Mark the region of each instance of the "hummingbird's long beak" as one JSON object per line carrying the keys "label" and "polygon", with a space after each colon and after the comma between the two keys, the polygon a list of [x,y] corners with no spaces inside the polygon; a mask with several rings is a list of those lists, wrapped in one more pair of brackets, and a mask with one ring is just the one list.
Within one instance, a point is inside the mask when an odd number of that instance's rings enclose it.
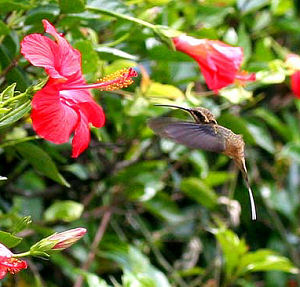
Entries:
{"label": "hummingbird's long beak", "polygon": [[185,111],[189,113],[191,113],[191,110],[187,108],[182,107],[174,105],[160,104],[155,104],[155,106],[169,107],[174,108],[180,109]]}

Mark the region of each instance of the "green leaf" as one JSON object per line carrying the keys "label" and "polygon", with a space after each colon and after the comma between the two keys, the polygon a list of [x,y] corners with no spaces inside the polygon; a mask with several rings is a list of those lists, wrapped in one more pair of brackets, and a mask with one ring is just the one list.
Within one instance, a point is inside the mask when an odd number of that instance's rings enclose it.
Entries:
{"label": "green leaf", "polygon": [[49,222],[60,220],[67,222],[69,222],[79,219],[83,211],[84,207],[82,204],[74,201],[68,200],[65,201],[58,201],[53,204],[45,211],[44,216],[45,220]]}
{"label": "green leaf", "polygon": [[279,158],[286,158],[290,160],[292,160],[298,163],[300,163],[300,143],[290,143],[282,148],[282,149],[278,155]]}
{"label": "green leaf", "polygon": [[64,170],[68,171],[76,176],[81,180],[87,180],[89,178],[89,174],[88,167],[84,165],[77,163],[75,163],[64,167]]}
{"label": "green leaf", "polygon": [[105,66],[104,71],[105,71],[105,75],[108,75],[118,71],[121,69],[126,68],[134,67],[138,64],[136,62],[129,60],[121,59],[119,59],[114,61],[109,65]]}
{"label": "green leaf", "polygon": [[[36,197],[30,198],[22,196],[15,196],[14,199],[14,207],[20,214],[29,216],[34,220],[32,221],[37,221],[41,219],[42,213],[44,209],[43,206],[42,198],[40,197]],[[26,186],[22,187],[25,188],[25,187]]]}
{"label": "green leaf", "polygon": [[13,97],[14,96],[14,92],[16,87],[16,83],[14,83],[12,84],[7,87],[1,92],[0,99],[0,103],[3,102],[3,101]]}
{"label": "green leaf", "polygon": [[257,108],[254,112],[254,114],[266,122],[266,123],[277,131],[279,135],[281,135],[284,140],[289,141],[290,139],[291,134],[289,130],[285,124],[273,113],[263,108]]}
{"label": "green leaf", "polygon": [[189,177],[182,180],[180,188],[185,194],[207,208],[212,209],[217,205],[217,196],[213,190],[207,185],[202,181],[200,179],[196,178]]}
{"label": "green leaf", "polygon": [[286,72],[284,68],[284,62],[278,59],[268,62],[269,69],[267,70],[262,70],[257,72],[256,75],[256,80],[261,82],[262,83],[267,84],[271,84],[280,83],[284,82],[286,76]]}
{"label": "green leaf", "polygon": [[109,287],[109,286],[105,281],[95,274],[86,272],[85,271],[84,276],[86,279],[86,280],[88,287]]}
{"label": "green leaf", "polygon": [[276,15],[283,15],[288,12],[292,10],[293,10],[293,0],[272,0],[271,3],[271,11]]}
{"label": "green leaf", "polygon": [[274,143],[272,138],[266,127],[265,127],[261,125],[248,123],[248,128],[252,135],[255,139],[257,144],[261,147],[267,151],[271,153],[274,153],[275,151]]}
{"label": "green leaf", "polygon": [[18,219],[14,221],[13,230],[13,232],[14,234],[19,232],[23,230],[30,224],[31,224],[32,220],[31,221],[31,216],[23,216],[25,217],[18,218]]}
{"label": "green leaf", "polygon": [[239,46],[243,48],[244,56],[244,60],[242,61],[246,62],[250,57],[252,52],[252,48],[251,39],[248,32],[247,33],[246,27],[244,23],[241,23],[238,30],[238,46]]}
{"label": "green leaf", "polygon": [[0,232],[0,243],[1,243],[7,247],[7,248],[11,248],[17,246],[22,240],[22,238],[18,237],[7,232],[1,231]]}
{"label": "green leaf", "polygon": [[169,287],[171,286],[166,276],[159,270],[155,267],[151,265],[149,259],[136,248],[130,245],[119,244],[110,245],[109,251],[102,252],[104,256],[113,260],[120,264],[123,270],[124,274],[122,277],[123,287],[130,287],[134,286],[141,287]]}
{"label": "green leaf", "polygon": [[31,101],[28,100],[18,106],[14,109],[10,110],[6,113],[0,119],[0,129],[5,127],[9,126],[14,123],[20,119],[27,113],[31,110]]}
{"label": "green leaf", "polygon": [[226,16],[234,12],[234,11],[233,7],[217,7],[216,3],[210,6],[206,5],[204,3],[198,7],[197,8],[197,14],[195,15],[197,18],[197,23],[204,27],[215,27],[222,24]]}
{"label": "green leaf", "polygon": [[175,100],[177,99],[184,98],[184,96],[181,90],[180,91],[177,87],[170,85],[162,84],[160,83],[152,82],[148,88],[145,94],[146,97],[153,99],[162,99],[160,98],[167,99]]}
{"label": "green leaf", "polygon": [[237,6],[240,11],[244,14],[247,14],[256,11],[265,6],[269,4],[270,2],[270,0],[238,0],[237,2]]}
{"label": "green leaf", "polygon": [[28,25],[37,25],[42,28],[42,23],[40,22],[44,19],[46,19],[49,21],[54,21],[55,19],[59,14],[60,10],[57,4],[48,4],[46,5],[38,6],[33,9],[29,10],[26,16],[25,20],[25,24]]}
{"label": "green leaf", "polygon": [[123,58],[129,60],[136,61],[139,59],[138,56],[130,54],[119,49],[112,47],[106,47],[99,46],[95,48],[95,52],[96,51],[101,54],[104,54],[106,59],[108,55],[112,55],[113,58]]}
{"label": "green leaf", "polygon": [[233,173],[218,171],[210,171],[207,177],[203,179],[203,183],[204,183],[210,187],[212,187],[224,184],[224,183],[233,179],[236,175]]}
{"label": "green leaf", "polygon": [[268,10],[264,10],[259,13],[258,12],[255,16],[254,24],[251,28],[253,32],[259,33],[259,32],[267,27],[272,24],[272,20],[270,11]]}
{"label": "green leaf", "polygon": [[244,240],[240,240],[236,234],[230,230],[222,228],[215,230],[215,235],[219,243],[223,253],[225,261],[225,269],[227,278],[231,278],[234,273],[236,269],[240,264],[240,260],[242,256],[246,253],[248,249]]}
{"label": "green leaf", "polygon": [[253,92],[251,91],[246,90],[244,87],[240,86],[230,86],[220,90],[219,93],[221,96],[225,98],[229,101],[234,104],[238,104],[243,102],[252,98]]}
{"label": "green leaf", "polygon": [[273,270],[282,271],[295,274],[299,272],[299,271],[292,263],[288,258],[278,255],[275,251],[264,249],[266,250],[259,250],[254,252],[250,252],[244,255],[241,259],[239,263],[239,268],[237,273],[239,277],[240,276],[250,272],[264,271],[268,271]]}
{"label": "green leaf", "polygon": [[154,6],[164,5],[170,2],[172,0],[148,0],[148,3]]}
{"label": "green leaf", "polygon": [[[0,65],[3,69],[11,65],[15,58],[19,52],[20,48],[20,40],[18,35],[15,30],[13,30],[8,34],[0,45]],[[13,68],[9,70],[5,77],[7,83],[9,84],[13,83],[17,83],[18,89],[22,91],[26,89],[29,83],[26,73],[18,66],[13,67]],[[1,12],[1,7],[0,10]]]}
{"label": "green leaf", "polygon": [[8,108],[0,108],[0,114],[6,113],[10,111],[12,109]]}
{"label": "green leaf", "polygon": [[30,0],[21,0],[23,1],[17,0],[0,0],[0,14],[4,14],[10,11],[19,10],[26,10],[30,8],[31,6]]}
{"label": "green leaf", "polygon": [[150,200],[145,202],[143,202],[143,205],[147,210],[161,219],[171,223],[178,223],[182,221],[182,216],[175,202],[170,198],[168,194],[161,192],[157,194],[156,195],[156,196]]}
{"label": "green leaf", "polygon": [[14,146],[17,151],[33,166],[35,170],[39,172],[45,176],[59,183],[68,187],[70,187],[69,183],[67,182],[59,172],[55,164],[49,155],[36,145],[28,142],[24,142],[26,143],[20,143]]}
{"label": "green leaf", "polygon": [[92,0],[88,2],[88,8],[92,8],[92,10],[96,12],[98,10],[99,12],[104,10],[111,11],[122,14],[131,14],[126,6],[123,1],[119,0],[110,1],[104,0]]}
{"label": "green leaf", "polygon": [[7,35],[10,31],[6,24],[1,20],[0,21],[0,36],[5,35]]}
{"label": "green leaf", "polygon": [[275,183],[271,184],[264,184],[264,185],[260,187],[260,192],[264,198],[265,202],[268,204],[269,208],[276,210],[281,214],[285,215],[291,222],[296,222],[297,220],[297,211],[296,211],[299,205],[299,197],[297,192],[299,187],[296,192],[294,192],[288,191],[284,189],[278,188]]}
{"label": "green leaf", "polygon": [[76,13],[83,12],[85,9],[86,0],[59,0],[59,5],[62,13]]}
{"label": "green leaf", "polygon": [[95,80],[96,77],[97,79],[97,73],[99,70],[100,63],[98,55],[96,51],[95,51],[91,42],[87,40],[82,40],[75,43],[74,48],[78,49],[81,53],[82,57],[82,65],[83,73],[87,75],[88,79]]}

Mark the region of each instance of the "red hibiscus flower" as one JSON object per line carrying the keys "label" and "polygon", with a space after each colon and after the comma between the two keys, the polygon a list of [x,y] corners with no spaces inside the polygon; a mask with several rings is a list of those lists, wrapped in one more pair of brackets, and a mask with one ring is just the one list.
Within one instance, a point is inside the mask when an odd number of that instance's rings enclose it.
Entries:
{"label": "red hibiscus flower", "polygon": [[7,248],[2,244],[0,242],[0,279],[3,279],[7,273],[7,272],[11,272],[9,273],[14,274],[18,272],[23,269],[25,269],[27,268],[27,264],[25,261],[17,259],[18,258],[13,258],[13,253]]}
{"label": "red hibiscus flower", "polygon": [[291,89],[296,97],[299,98],[300,98],[300,58],[298,55],[294,54],[289,54],[287,57],[286,62],[287,66],[293,70],[295,71],[291,76]]}
{"label": "red hibiscus flower", "polygon": [[21,52],[24,56],[32,65],[44,68],[49,77],[48,81],[44,88],[37,92],[34,96],[32,102],[32,109],[31,116],[33,127],[37,134],[45,139],[57,144],[68,142],[70,135],[74,133],[72,144],[72,157],[77,157],[87,148],[90,141],[90,132],[89,123],[96,127],[102,127],[105,122],[105,116],[103,110],[93,99],[89,89],[96,88],[103,90],[114,90],[126,87],[133,82],[131,78],[138,75],[132,68],[128,69],[122,70],[94,84],[86,84],[81,69],[81,56],[80,52],[72,47],[56,30],[47,20],[43,20],[45,31],[54,37],[54,40],[40,34],[31,34],[25,37],[21,43]]}
{"label": "red hibiscus flower", "polygon": [[172,39],[176,49],[177,50],[185,53],[197,61],[202,72],[209,89],[216,91],[233,83],[236,79],[243,81],[255,80],[255,74],[246,75],[239,71],[243,58],[243,51],[241,47],[233,47],[217,40],[199,39],[184,35],[181,35]]}

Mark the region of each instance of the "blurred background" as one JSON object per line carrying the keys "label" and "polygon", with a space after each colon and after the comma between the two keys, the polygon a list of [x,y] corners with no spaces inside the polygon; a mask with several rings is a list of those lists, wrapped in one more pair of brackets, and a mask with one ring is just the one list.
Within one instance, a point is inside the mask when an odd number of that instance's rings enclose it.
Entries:
{"label": "blurred background", "polygon": [[[51,233],[77,227],[86,227],[88,232],[82,240],[66,251],[52,254],[49,259],[28,258],[28,269],[1,281],[0,286],[78,286],[78,276],[83,276],[82,286],[96,287],[115,286],[151,287],[182,286],[241,286],[245,287],[264,286],[300,286],[300,275],[296,272],[300,265],[299,233],[300,181],[300,102],[290,89],[290,74],[285,61],[287,53],[300,53],[300,3],[295,0],[161,0],[95,1],[75,0],[70,1],[0,0],[0,92],[9,86],[12,92],[22,91],[47,79],[43,69],[31,66],[20,54],[20,42],[25,35],[43,31],[41,20],[48,19],[82,55],[83,74],[89,83],[120,69],[133,66],[139,74],[133,85],[124,90],[113,92],[93,91],[95,98],[106,113],[106,126],[100,129],[92,128],[92,138],[89,148],[77,159],[71,159],[71,144],[55,145],[41,139],[35,139],[29,116],[30,100],[15,103],[15,114],[0,113],[0,175],[8,180],[0,180],[0,229],[24,240],[14,248],[15,253],[28,250],[32,244]],[[147,126],[147,119],[164,115],[191,120],[185,112],[153,106],[157,102],[193,107],[200,106],[210,109],[219,123],[242,135],[246,144],[246,159],[250,181],[256,203],[258,218],[255,222],[251,220],[247,189],[234,163],[226,156],[187,148],[156,136]],[[243,69],[257,74],[257,81],[244,86],[234,85],[221,90],[217,94],[207,89],[197,63],[186,55],[172,50],[154,33],[154,29],[137,24],[133,19],[139,19],[157,25],[164,25],[197,38],[217,39],[244,49]],[[133,17],[128,20],[110,16],[112,12]],[[25,216],[31,216],[32,224],[19,224]],[[94,256],[86,266],[91,250]]]}

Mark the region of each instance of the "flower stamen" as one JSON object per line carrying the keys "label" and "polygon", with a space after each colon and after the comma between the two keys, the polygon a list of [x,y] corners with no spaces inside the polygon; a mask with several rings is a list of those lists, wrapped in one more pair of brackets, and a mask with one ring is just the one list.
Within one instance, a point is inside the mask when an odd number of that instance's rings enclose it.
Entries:
{"label": "flower stamen", "polygon": [[124,68],[99,80],[98,82],[94,84],[78,85],[70,87],[68,88],[75,89],[90,89],[94,88],[98,89],[102,91],[112,91],[120,89],[125,88],[132,84],[133,82],[132,78],[137,76],[138,75],[136,71],[132,68]]}

